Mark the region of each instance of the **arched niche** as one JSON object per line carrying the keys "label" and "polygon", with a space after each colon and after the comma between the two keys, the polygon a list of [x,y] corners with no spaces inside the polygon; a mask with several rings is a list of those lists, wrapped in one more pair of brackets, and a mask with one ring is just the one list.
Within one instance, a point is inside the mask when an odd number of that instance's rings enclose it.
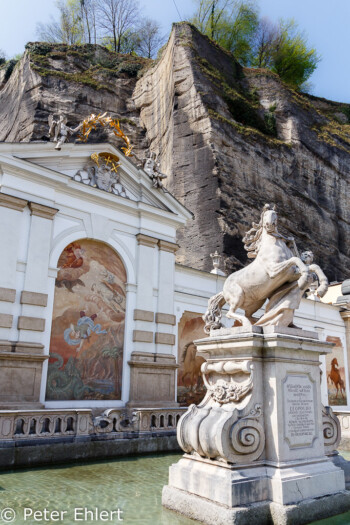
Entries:
{"label": "arched niche", "polygon": [[123,262],[117,253],[108,244],[88,239],[71,242],[63,251],[57,265],[59,269],[56,280],[51,332],[50,349],[46,389],[46,401],[79,400],[121,400],[127,275]]}

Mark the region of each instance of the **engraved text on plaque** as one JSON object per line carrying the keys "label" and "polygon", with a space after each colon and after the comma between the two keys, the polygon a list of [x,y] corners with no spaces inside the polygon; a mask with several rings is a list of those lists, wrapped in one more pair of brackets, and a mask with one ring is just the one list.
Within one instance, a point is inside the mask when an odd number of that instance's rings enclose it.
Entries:
{"label": "engraved text on plaque", "polygon": [[314,384],[306,373],[298,375],[291,374],[286,376],[283,382],[284,412],[284,420],[285,435],[290,447],[300,447],[311,446],[316,435],[315,407],[314,392]]}

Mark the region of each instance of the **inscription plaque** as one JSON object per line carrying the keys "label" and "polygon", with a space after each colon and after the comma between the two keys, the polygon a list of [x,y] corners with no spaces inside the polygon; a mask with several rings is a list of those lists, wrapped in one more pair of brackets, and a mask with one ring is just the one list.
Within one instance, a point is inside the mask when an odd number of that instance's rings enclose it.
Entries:
{"label": "inscription plaque", "polygon": [[316,436],[316,425],[314,391],[314,384],[306,373],[298,375],[291,374],[286,376],[283,382],[283,387],[285,432],[285,436],[290,448],[311,446]]}

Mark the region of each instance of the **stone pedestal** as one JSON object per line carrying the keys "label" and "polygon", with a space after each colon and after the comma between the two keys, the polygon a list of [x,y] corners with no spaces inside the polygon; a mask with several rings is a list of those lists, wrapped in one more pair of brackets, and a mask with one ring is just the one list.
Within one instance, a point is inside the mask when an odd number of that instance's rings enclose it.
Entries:
{"label": "stone pedestal", "polygon": [[175,400],[175,383],[177,364],[174,356],[166,354],[159,354],[133,351],[131,355],[131,359],[128,363],[130,367],[130,393],[128,407],[150,407],[154,408],[159,407],[178,407],[179,405]]}
{"label": "stone pedestal", "polygon": [[163,491],[163,505],[207,524],[268,523],[297,525],[339,513],[350,508],[350,494],[345,489],[344,472],[328,456],[339,442],[339,424],[329,408],[321,405],[319,356],[331,351],[331,344],[318,341],[316,333],[292,329],[283,329],[253,327],[252,333],[245,333],[240,329],[221,329],[216,336],[196,341],[197,353],[207,360],[202,366],[203,377],[208,390],[205,398],[199,406],[192,405],[178,423],[178,441],[185,453],[181,460],[170,467],[169,484]]}
{"label": "stone pedestal", "polygon": [[0,409],[36,409],[44,407],[39,401],[40,395],[40,391],[42,371],[42,365],[49,357],[43,354],[44,349],[43,345],[35,343],[29,343],[0,341],[0,381],[1,385],[0,398]]}

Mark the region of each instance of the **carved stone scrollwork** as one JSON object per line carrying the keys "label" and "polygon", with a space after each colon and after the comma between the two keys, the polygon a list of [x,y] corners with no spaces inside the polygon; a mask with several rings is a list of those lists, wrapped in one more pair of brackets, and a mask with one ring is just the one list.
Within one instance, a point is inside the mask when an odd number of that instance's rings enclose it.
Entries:
{"label": "carved stone scrollwork", "polygon": [[258,419],[262,416],[262,406],[256,403],[255,409],[251,410],[250,415],[240,419],[235,423],[233,425],[231,429],[231,442],[233,450],[238,454],[245,455],[249,455],[251,461],[260,457],[265,447],[265,436],[263,427]]}
{"label": "carved stone scrollwork", "polygon": [[337,417],[333,412],[332,408],[328,406],[322,406],[322,412],[323,430],[324,442],[325,450],[326,454],[330,454],[337,449],[341,438],[341,430],[340,423]]}
{"label": "carved stone scrollwork", "polygon": [[[228,410],[221,405],[213,405],[214,401],[213,397],[208,396],[206,401],[200,406],[191,405],[186,413],[180,419],[177,429],[178,442],[183,450],[189,454],[197,454],[205,458],[236,464],[255,461],[261,457],[265,447],[265,438],[262,406],[257,404],[242,417],[238,417],[240,412],[234,407]],[[225,407],[230,407],[227,403]]]}
{"label": "carved stone scrollwork", "polygon": [[[253,389],[253,371],[254,365],[249,361],[245,361],[241,363],[229,362],[220,362],[213,364],[203,363],[201,370],[202,370],[204,383],[208,390],[208,392],[215,401],[221,404],[233,402],[237,403],[247,395]],[[240,383],[234,382],[232,378],[226,379],[218,379],[215,384],[210,384],[205,374],[212,374],[210,373],[223,374],[231,376],[238,373],[250,374],[250,375],[247,381]]]}

